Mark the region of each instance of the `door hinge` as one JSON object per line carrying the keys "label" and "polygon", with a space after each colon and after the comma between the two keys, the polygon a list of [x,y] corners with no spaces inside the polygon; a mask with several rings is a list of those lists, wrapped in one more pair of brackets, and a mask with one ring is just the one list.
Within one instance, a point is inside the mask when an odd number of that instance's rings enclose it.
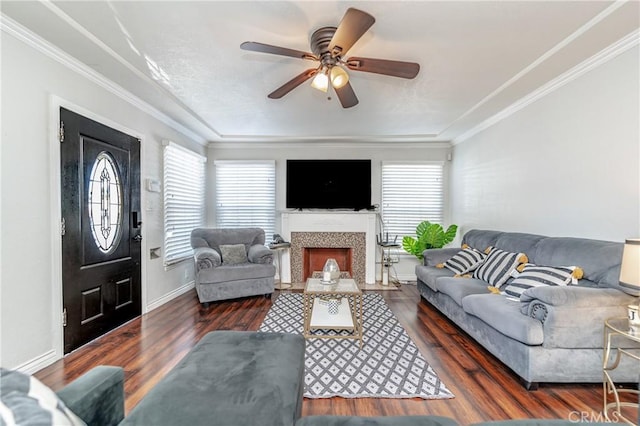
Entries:
{"label": "door hinge", "polygon": [[59,140],[61,143],[64,142],[64,138],[65,134],[64,129],[64,123],[62,120],[60,123],[59,132],[58,137],[59,135]]}
{"label": "door hinge", "polygon": [[63,327],[66,327],[67,325],[67,309],[65,308],[63,308],[62,317]]}
{"label": "door hinge", "polygon": [[66,233],[66,222],[65,218],[62,218],[61,222],[61,226],[60,231],[62,236],[64,236]]}

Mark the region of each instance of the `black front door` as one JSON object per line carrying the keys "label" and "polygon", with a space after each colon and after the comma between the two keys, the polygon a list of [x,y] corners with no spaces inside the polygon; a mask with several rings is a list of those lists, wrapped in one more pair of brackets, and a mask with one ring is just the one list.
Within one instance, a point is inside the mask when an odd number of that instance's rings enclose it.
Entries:
{"label": "black front door", "polygon": [[135,138],[62,108],[60,114],[63,137],[61,144],[61,180],[63,233],[62,244],[63,311],[65,315],[64,340],[64,352],[67,353],[141,314],[140,266],[141,246],[140,224],[140,142]]}

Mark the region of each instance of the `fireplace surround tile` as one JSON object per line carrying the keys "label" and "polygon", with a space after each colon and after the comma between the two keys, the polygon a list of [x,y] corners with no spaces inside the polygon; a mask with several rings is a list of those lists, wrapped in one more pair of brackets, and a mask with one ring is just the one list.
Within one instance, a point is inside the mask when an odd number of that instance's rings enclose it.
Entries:
{"label": "fireplace surround tile", "polygon": [[305,248],[352,248],[352,268],[353,276],[356,282],[361,283],[365,283],[366,255],[366,232],[291,232],[291,247],[290,251],[291,261],[291,278],[293,283],[300,283],[305,281],[303,274],[303,253]]}

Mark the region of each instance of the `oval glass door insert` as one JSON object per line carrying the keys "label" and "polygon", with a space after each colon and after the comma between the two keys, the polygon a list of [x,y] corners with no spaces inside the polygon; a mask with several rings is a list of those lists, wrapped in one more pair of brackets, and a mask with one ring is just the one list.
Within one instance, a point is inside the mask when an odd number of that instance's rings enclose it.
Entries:
{"label": "oval glass door insert", "polygon": [[104,151],[97,156],[91,171],[89,185],[88,202],[90,226],[95,243],[101,252],[108,253],[115,249],[119,240],[122,226],[122,193],[121,180],[113,157],[108,153]]}

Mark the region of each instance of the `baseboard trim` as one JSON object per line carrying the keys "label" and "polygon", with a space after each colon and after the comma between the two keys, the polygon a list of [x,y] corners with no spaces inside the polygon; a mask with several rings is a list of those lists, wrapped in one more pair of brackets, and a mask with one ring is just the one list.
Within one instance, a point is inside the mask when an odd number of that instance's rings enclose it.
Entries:
{"label": "baseboard trim", "polygon": [[54,350],[52,349],[16,367],[15,369],[26,374],[33,374],[38,371],[52,364],[59,359]]}
{"label": "baseboard trim", "polygon": [[416,281],[417,279],[416,275],[414,274],[409,274],[411,273],[407,274],[401,274],[393,275],[393,278],[395,278],[400,281]]}
{"label": "baseboard trim", "polygon": [[182,286],[153,301],[148,304],[146,308],[145,313],[147,313],[161,306],[179,296],[187,292],[195,287],[195,281],[190,281]]}

